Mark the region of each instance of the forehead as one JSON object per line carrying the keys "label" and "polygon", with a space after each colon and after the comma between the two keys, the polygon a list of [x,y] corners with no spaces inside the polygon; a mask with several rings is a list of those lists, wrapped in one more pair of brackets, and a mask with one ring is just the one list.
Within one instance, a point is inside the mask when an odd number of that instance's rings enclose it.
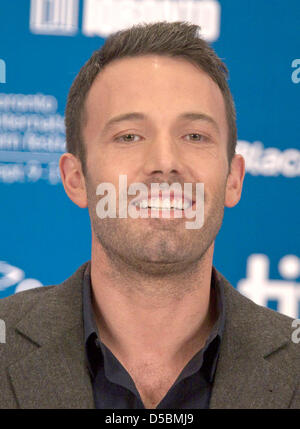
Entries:
{"label": "forehead", "polygon": [[140,111],[154,121],[173,119],[184,111],[198,111],[211,116],[216,120],[221,128],[227,129],[224,98],[217,84],[211,79],[209,75],[197,66],[182,58],[173,58],[155,55],[147,55],[138,57],[118,59],[107,65],[97,76],[88,94],[85,106],[86,120],[85,125],[86,131],[97,123],[99,128],[106,123],[111,117],[132,111]]}

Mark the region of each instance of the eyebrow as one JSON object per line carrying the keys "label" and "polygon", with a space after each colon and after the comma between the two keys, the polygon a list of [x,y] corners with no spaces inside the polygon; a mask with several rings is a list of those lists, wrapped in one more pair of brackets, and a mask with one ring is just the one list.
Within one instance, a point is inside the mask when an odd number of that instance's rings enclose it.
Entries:
{"label": "eyebrow", "polygon": [[[103,132],[107,132],[112,126],[123,121],[130,120],[137,120],[142,121],[147,119],[146,115],[142,113],[138,112],[131,112],[122,114],[112,118],[106,123],[103,129]],[[198,121],[203,121],[207,122],[212,125],[217,132],[220,133],[219,127],[216,121],[212,117],[208,115],[203,113],[193,112],[185,112],[187,113],[180,114],[177,119],[181,120]]]}

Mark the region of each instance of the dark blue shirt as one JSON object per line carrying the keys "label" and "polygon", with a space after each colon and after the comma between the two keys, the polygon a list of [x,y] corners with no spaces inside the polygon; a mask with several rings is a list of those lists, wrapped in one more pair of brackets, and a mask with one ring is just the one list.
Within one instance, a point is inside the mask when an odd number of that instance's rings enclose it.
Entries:
{"label": "dark blue shirt", "polygon": [[[92,292],[89,263],[84,274],[83,289],[83,315],[85,342],[86,361],[90,374],[96,409],[145,409],[144,405],[133,380],[128,372],[110,350],[100,340],[92,309]],[[155,409],[208,409],[219,352],[219,348],[225,323],[225,313],[223,285],[218,280],[213,266],[211,281],[211,287],[215,289],[218,318],[203,348],[195,354],[179,375],[165,396]]]}

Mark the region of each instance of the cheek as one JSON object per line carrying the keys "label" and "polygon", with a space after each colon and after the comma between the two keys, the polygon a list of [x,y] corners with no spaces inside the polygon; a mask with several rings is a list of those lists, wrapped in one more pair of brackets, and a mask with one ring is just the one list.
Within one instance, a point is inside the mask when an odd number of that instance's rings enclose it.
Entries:
{"label": "cheek", "polygon": [[104,181],[111,182],[111,180],[114,175],[114,168],[116,168],[115,163],[102,153],[99,151],[92,151],[92,150],[88,153],[87,162],[87,170],[90,176],[95,180],[103,182]]}
{"label": "cheek", "polygon": [[198,163],[193,165],[193,175],[195,182],[199,182],[204,183],[204,185],[215,190],[222,188],[225,184],[227,176],[227,162],[223,158],[219,158],[215,159],[211,158],[210,159],[200,159]]}
{"label": "cheek", "polygon": [[204,183],[205,204],[209,206],[217,204],[224,204],[225,195],[226,187],[226,174],[220,174],[218,170],[214,170],[209,173],[204,177],[197,181]]}

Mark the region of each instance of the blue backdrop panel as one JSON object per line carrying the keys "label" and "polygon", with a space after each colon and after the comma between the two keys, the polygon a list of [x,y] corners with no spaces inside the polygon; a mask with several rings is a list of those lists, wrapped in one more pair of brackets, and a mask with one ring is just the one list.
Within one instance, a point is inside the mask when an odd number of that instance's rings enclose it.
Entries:
{"label": "blue backdrop panel", "polygon": [[88,212],[77,207],[66,196],[59,177],[58,160],[65,147],[63,117],[67,94],[73,80],[83,64],[111,32],[141,21],[170,20],[187,20],[201,25],[203,34],[230,69],[229,83],[236,102],[238,133],[238,151],[245,156],[247,170],[242,198],[237,207],[225,210],[224,223],[216,241],[214,264],[240,291],[257,302],[294,317],[299,317],[300,287],[299,193],[300,159],[299,137],[300,133],[299,109],[300,91],[300,4],[298,0],[242,0],[126,0],[20,0],[10,1],[0,0],[0,196],[0,298],[28,288],[61,282],[82,263],[90,258],[90,228]]}

